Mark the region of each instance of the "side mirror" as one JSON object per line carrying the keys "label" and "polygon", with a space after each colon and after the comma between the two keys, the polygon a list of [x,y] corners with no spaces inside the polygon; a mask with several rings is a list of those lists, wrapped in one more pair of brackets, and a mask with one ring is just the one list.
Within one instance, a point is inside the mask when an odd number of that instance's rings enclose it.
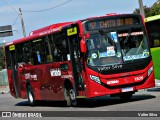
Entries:
{"label": "side mirror", "polygon": [[88,39],[90,38],[90,34],[88,33],[86,33],[85,38]]}
{"label": "side mirror", "polygon": [[81,39],[80,44],[81,51],[82,53],[86,53],[87,51],[86,41],[83,39]]}

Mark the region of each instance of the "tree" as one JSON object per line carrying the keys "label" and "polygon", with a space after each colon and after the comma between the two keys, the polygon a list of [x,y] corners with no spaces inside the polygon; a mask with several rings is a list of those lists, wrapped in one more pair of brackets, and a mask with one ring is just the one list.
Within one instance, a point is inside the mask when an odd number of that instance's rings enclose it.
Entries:
{"label": "tree", "polygon": [[156,0],[158,1],[152,5],[150,15],[151,13],[151,17],[152,16],[160,14],[160,0]]}
{"label": "tree", "polygon": [[[158,1],[156,2],[150,7],[144,6],[145,17],[153,16],[156,15],[160,14],[160,0],[156,0]],[[132,12],[135,13],[140,13],[140,12],[139,8],[137,8]]]}

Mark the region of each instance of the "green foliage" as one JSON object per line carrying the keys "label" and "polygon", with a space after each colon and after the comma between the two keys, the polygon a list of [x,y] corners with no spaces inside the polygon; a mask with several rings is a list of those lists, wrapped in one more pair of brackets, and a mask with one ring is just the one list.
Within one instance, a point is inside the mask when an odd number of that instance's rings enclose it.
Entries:
{"label": "green foliage", "polygon": [[[153,16],[156,15],[160,14],[160,0],[156,0],[158,1],[156,2],[150,7],[144,6],[145,17]],[[139,8],[137,8],[132,12],[135,13],[140,13],[140,12]]]}

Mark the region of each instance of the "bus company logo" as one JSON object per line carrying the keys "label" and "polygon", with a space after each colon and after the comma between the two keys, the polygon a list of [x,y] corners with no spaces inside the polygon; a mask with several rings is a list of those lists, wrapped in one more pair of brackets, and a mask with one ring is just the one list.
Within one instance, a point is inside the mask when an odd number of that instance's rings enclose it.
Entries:
{"label": "bus company logo", "polygon": [[28,79],[37,80],[37,75],[36,74],[34,75],[29,74],[31,73],[26,73],[25,75],[25,79]]}
{"label": "bus company logo", "polygon": [[[140,32],[132,32],[131,35],[134,36],[139,35],[143,35],[143,31],[138,31]],[[124,37],[128,36],[128,33],[121,33],[123,34],[118,34],[118,37]]]}
{"label": "bus company logo", "polygon": [[108,86],[109,85],[114,84],[118,84],[120,82],[117,80],[110,80],[112,81],[107,81]]}
{"label": "bus company logo", "polygon": [[56,27],[58,28],[53,28],[52,30],[52,28],[49,30],[47,30],[43,32],[39,33],[39,36],[46,35],[46,34],[50,34],[57,31],[61,31],[62,27]]}

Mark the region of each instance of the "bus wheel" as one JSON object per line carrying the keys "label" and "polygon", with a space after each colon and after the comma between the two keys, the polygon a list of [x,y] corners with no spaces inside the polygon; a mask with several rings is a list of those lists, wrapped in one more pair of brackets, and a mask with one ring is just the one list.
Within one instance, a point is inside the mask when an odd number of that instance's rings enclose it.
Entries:
{"label": "bus wheel", "polygon": [[64,89],[64,96],[67,103],[67,105],[68,107],[73,106],[73,107],[77,106],[77,101],[75,93],[76,92],[72,89],[74,88],[67,88],[69,89],[65,88]]}
{"label": "bus wheel", "polygon": [[69,90],[66,88],[64,88],[64,96],[67,103],[67,106],[70,107],[71,105],[71,101],[69,95]]}
{"label": "bus wheel", "polygon": [[132,97],[133,93],[124,93],[120,95],[120,98],[125,101],[130,100]]}
{"label": "bus wheel", "polygon": [[34,96],[31,85],[28,85],[27,88],[27,95],[28,101],[31,106],[34,106],[35,104],[35,100]]}
{"label": "bus wheel", "polygon": [[70,88],[69,91],[69,95],[71,103],[71,106],[75,107],[75,105],[76,107],[78,103],[77,102],[76,96],[75,92],[73,88]]}

